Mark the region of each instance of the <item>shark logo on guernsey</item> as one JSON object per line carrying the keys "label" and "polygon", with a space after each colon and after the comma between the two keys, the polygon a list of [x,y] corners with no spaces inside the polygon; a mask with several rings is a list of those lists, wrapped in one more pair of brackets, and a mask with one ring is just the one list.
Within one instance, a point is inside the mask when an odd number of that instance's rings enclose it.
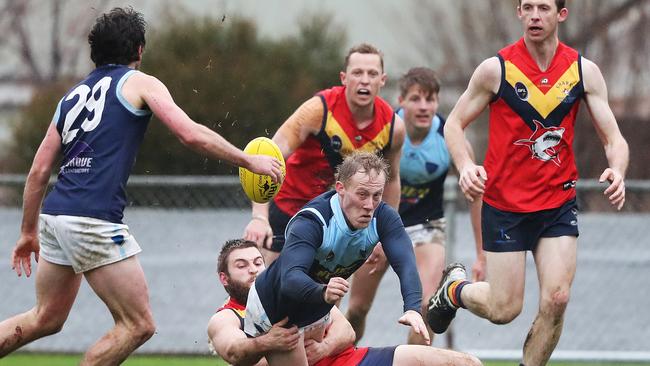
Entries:
{"label": "shark logo on guernsey", "polygon": [[559,167],[561,163],[559,155],[561,148],[555,149],[560,144],[565,128],[559,127],[546,127],[540,122],[536,120],[533,120],[536,128],[532,135],[527,139],[521,139],[514,142],[515,145],[520,145],[527,146],[530,150],[532,154],[532,157],[543,161],[551,161]]}

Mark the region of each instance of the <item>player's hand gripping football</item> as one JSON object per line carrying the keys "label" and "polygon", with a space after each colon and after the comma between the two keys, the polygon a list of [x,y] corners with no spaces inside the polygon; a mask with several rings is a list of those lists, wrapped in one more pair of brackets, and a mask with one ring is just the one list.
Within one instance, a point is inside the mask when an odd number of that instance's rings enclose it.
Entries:
{"label": "player's hand gripping football", "polygon": [[485,169],[481,166],[472,163],[468,163],[460,170],[459,185],[463,193],[468,200],[472,202],[483,194],[485,189],[485,182],[488,178]]}
{"label": "player's hand gripping football", "polygon": [[329,281],[325,289],[323,296],[326,303],[330,304],[334,304],[340,300],[347,293],[349,289],[349,285],[348,281],[340,277],[332,277]]}
{"label": "player's hand gripping football", "polygon": [[429,334],[422,317],[418,312],[411,310],[407,310],[398,321],[401,324],[409,326],[413,329],[414,333],[420,335],[425,341],[428,346],[430,343],[430,339]]}
{"label": "player's hand gripping football", "polygon": [[31,265],[31,254],[34,253],[35,261],[38,263],[40,246],[37,234],[31,235],[21,234],[21,235],[14,248],[11,259],[12,269],[16,272],[19,277],[22,275],[23,270],[28,278],[32,272]]}
{"label": "player's hand gripping football", "polygon": [[603,183],[603,182],[607,181],[610,183],[608,188],[604,191],[604,195],[609,195],[608,200],[609,198],[610,203],[619,210],[622,208],[625,202],[625,188],[624,179],[622,174],[611,168],[606,168],[599,178],[599,182]]}
{"label": "player's hand gripping football", "polygon": [[244,167],[253,173],[265,175],[269,175],[274,183],[281,183],[284,178],[281,170],[282,166],[281,162],[276,158],[265,155],[247,155],[247,165]]}

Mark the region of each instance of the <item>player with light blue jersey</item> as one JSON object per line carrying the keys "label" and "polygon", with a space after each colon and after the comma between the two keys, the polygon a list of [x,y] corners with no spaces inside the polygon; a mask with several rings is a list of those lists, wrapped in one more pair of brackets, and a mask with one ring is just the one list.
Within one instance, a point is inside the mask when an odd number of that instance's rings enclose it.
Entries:
{"label": "player with light blue jersey", "polygon": [[[354,229],[349,227],[341,207],[340,199],[336,191],[329,191],[311,201],[291,219],[286,231],[293,245],[286,249],[286,254],[279,256],[283,259],[276,266],[273,262],[268,270],[259,276],[256,286],[267,313],[275,315],[270,320],[274,322],[288,315],[290,321],[300,326],[306,326],[325,315],[332,307],[323,300],[323,287],[334,277],[348,278],[363,264],[378,242],[382,242],[389,261],[398,274],[405,296],[404,310],[418,310],[421,294],[409,238],[404,230],[397,213],[384,202],[380,203],[367,227],[362,229]],[[305,307],[302,301],[310,302],[314,306]],[[273,285],[280,285],[280,292],[276,292]]]}
{"label": "player with light blue jersey", "polygon": [[[31,256],[40,259],[36,276],[36,304],[31,310],[0,322],[0,358],[34,340],[57,332],[62,328],[74,302],[83,276],[109,310],[115,321],[114,327],[91,347],[81,361],[81,365],[114,365],[122,363],[128,355],[153,335],[155,327],[149,303],[147,283],[136,255],[142,250],[122,220],[126,199],[125,186],[152,112],[176,135],[183,144],[208,157],[228,161],[260,174],[270,175],[275,181],[281,179],[280,162],[267,156],[248,155],[208,128],[193,121],[176,105],[164,84],[154,77],[138,71],[145,43],[145,23],[142,15],[131,9],[116,8],[98,18],[88,37],[91,53],[96,69],[62,98],[33,162],[25,184],[21,234],[12,254],[12,265],[18,276],[31,274]],[[40,216],[39,211],[54,164],[62,157],[57,184],[45,200]]]}
{"label": "player with light blue jersey", "polygon": [[[346,158],[337,171],[336,190],[324,193],[311,201],[290,220],[285,233],[286,243],[277,260],[258,276],[248,298],[246,309],[245,330],[249,335],[256,336],[267,332],[273,325],[287,316],[290,324],[299,326],[304,333],[304,339],[320,339],[331,308],[349,289],[347,280],[366,260],[380,240],[390,264],[399,278],[404,306],[404,314],[398,322],[408,325],[428,343],[429,338],[420,313],[422,295],[411,242],[396,211],[381,200],[387,173],[386,163],[374,154],[357,152]],[[267,356],[271,364],[302,364],[298,350]]]}
{"label": "player with light blue jersey", "polygon": [[[399,212],[403,222],[406,227],[442,218],[444,216],[443,209],[443,194],[444,184],[449,168],[450,158],[443,136],[444,118],[437,114],[433,116],[428,134],[418,144],[406,136],[400,161],[401,197]],[[399,109],[397,113],[404,119],[404,109]]]}
{"label": "player with light blue jersey", "polygon": [[[407,133],[403,147],[400,163],[401,195],[399,213],[413,245],[424,297],[425,300],[434,293],[439,283],[445,263],[446,225],[443,208],[444,184],[450,165],[450,157],[444,138],[443,132],[445,121],[443,117],[438,114],[440,83],[435,73],[429,68],[417,67],[409,70],[399,81],[400,93],[398,99],[400,107],[397,113],[404,120]],[[484,259],[480,243],[480,203],[476,202],[471,208],[472,225],[476,240],[477,260],[473,268],[474,275],[478,278],[483,278]],[[408,337],[408,342],[412,344],[420,344],[422,338],[411,332]]]}

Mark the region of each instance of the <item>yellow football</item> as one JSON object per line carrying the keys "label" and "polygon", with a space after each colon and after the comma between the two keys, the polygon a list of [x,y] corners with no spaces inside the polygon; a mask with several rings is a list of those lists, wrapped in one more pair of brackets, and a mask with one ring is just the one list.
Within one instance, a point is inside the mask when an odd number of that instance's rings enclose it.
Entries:
{"label": "yellow football", "polygon": [[[257,203],[264,203],[268,202],[279,192],[282,182],[274,183],[270,176],[264,175],[256,174],[240,166],[239,171],[239,177],[243,190],[250,199]],[[265,155],[277,158],[281,163],[282,176],[284,177],[286,173],[285,161],[279,148],[271,139],[264,137],[257,137],[248,143],[244,150],[245,153],[253,155]]]}

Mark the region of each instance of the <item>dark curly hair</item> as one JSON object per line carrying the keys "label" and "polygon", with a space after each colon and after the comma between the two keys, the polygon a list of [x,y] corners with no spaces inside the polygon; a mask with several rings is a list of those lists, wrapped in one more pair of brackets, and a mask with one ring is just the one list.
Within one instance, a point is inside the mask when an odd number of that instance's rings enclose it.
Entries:
{"label": "dark curly hair", "polygon": [[146,24],[142,14],[132,9],[131,7],[123,8],[117,7],[99,17],[88,36],[88,40],[91,50],[91,59],[97,67],[108,64],[116,64],[127,65],[139,59],[138,49],[145,46],[145,28]]}
{"label": "dark curly hair", "polygon": [[257,247],[256,243],[248,240],[242,239],[233,239],[227,241],[223,246],[218,257],[217,264],[217,269],[218,273],[223,272],[229,275],[228,268],[228,260],[231,252],[238,249],[242,249],[252,247]]}

